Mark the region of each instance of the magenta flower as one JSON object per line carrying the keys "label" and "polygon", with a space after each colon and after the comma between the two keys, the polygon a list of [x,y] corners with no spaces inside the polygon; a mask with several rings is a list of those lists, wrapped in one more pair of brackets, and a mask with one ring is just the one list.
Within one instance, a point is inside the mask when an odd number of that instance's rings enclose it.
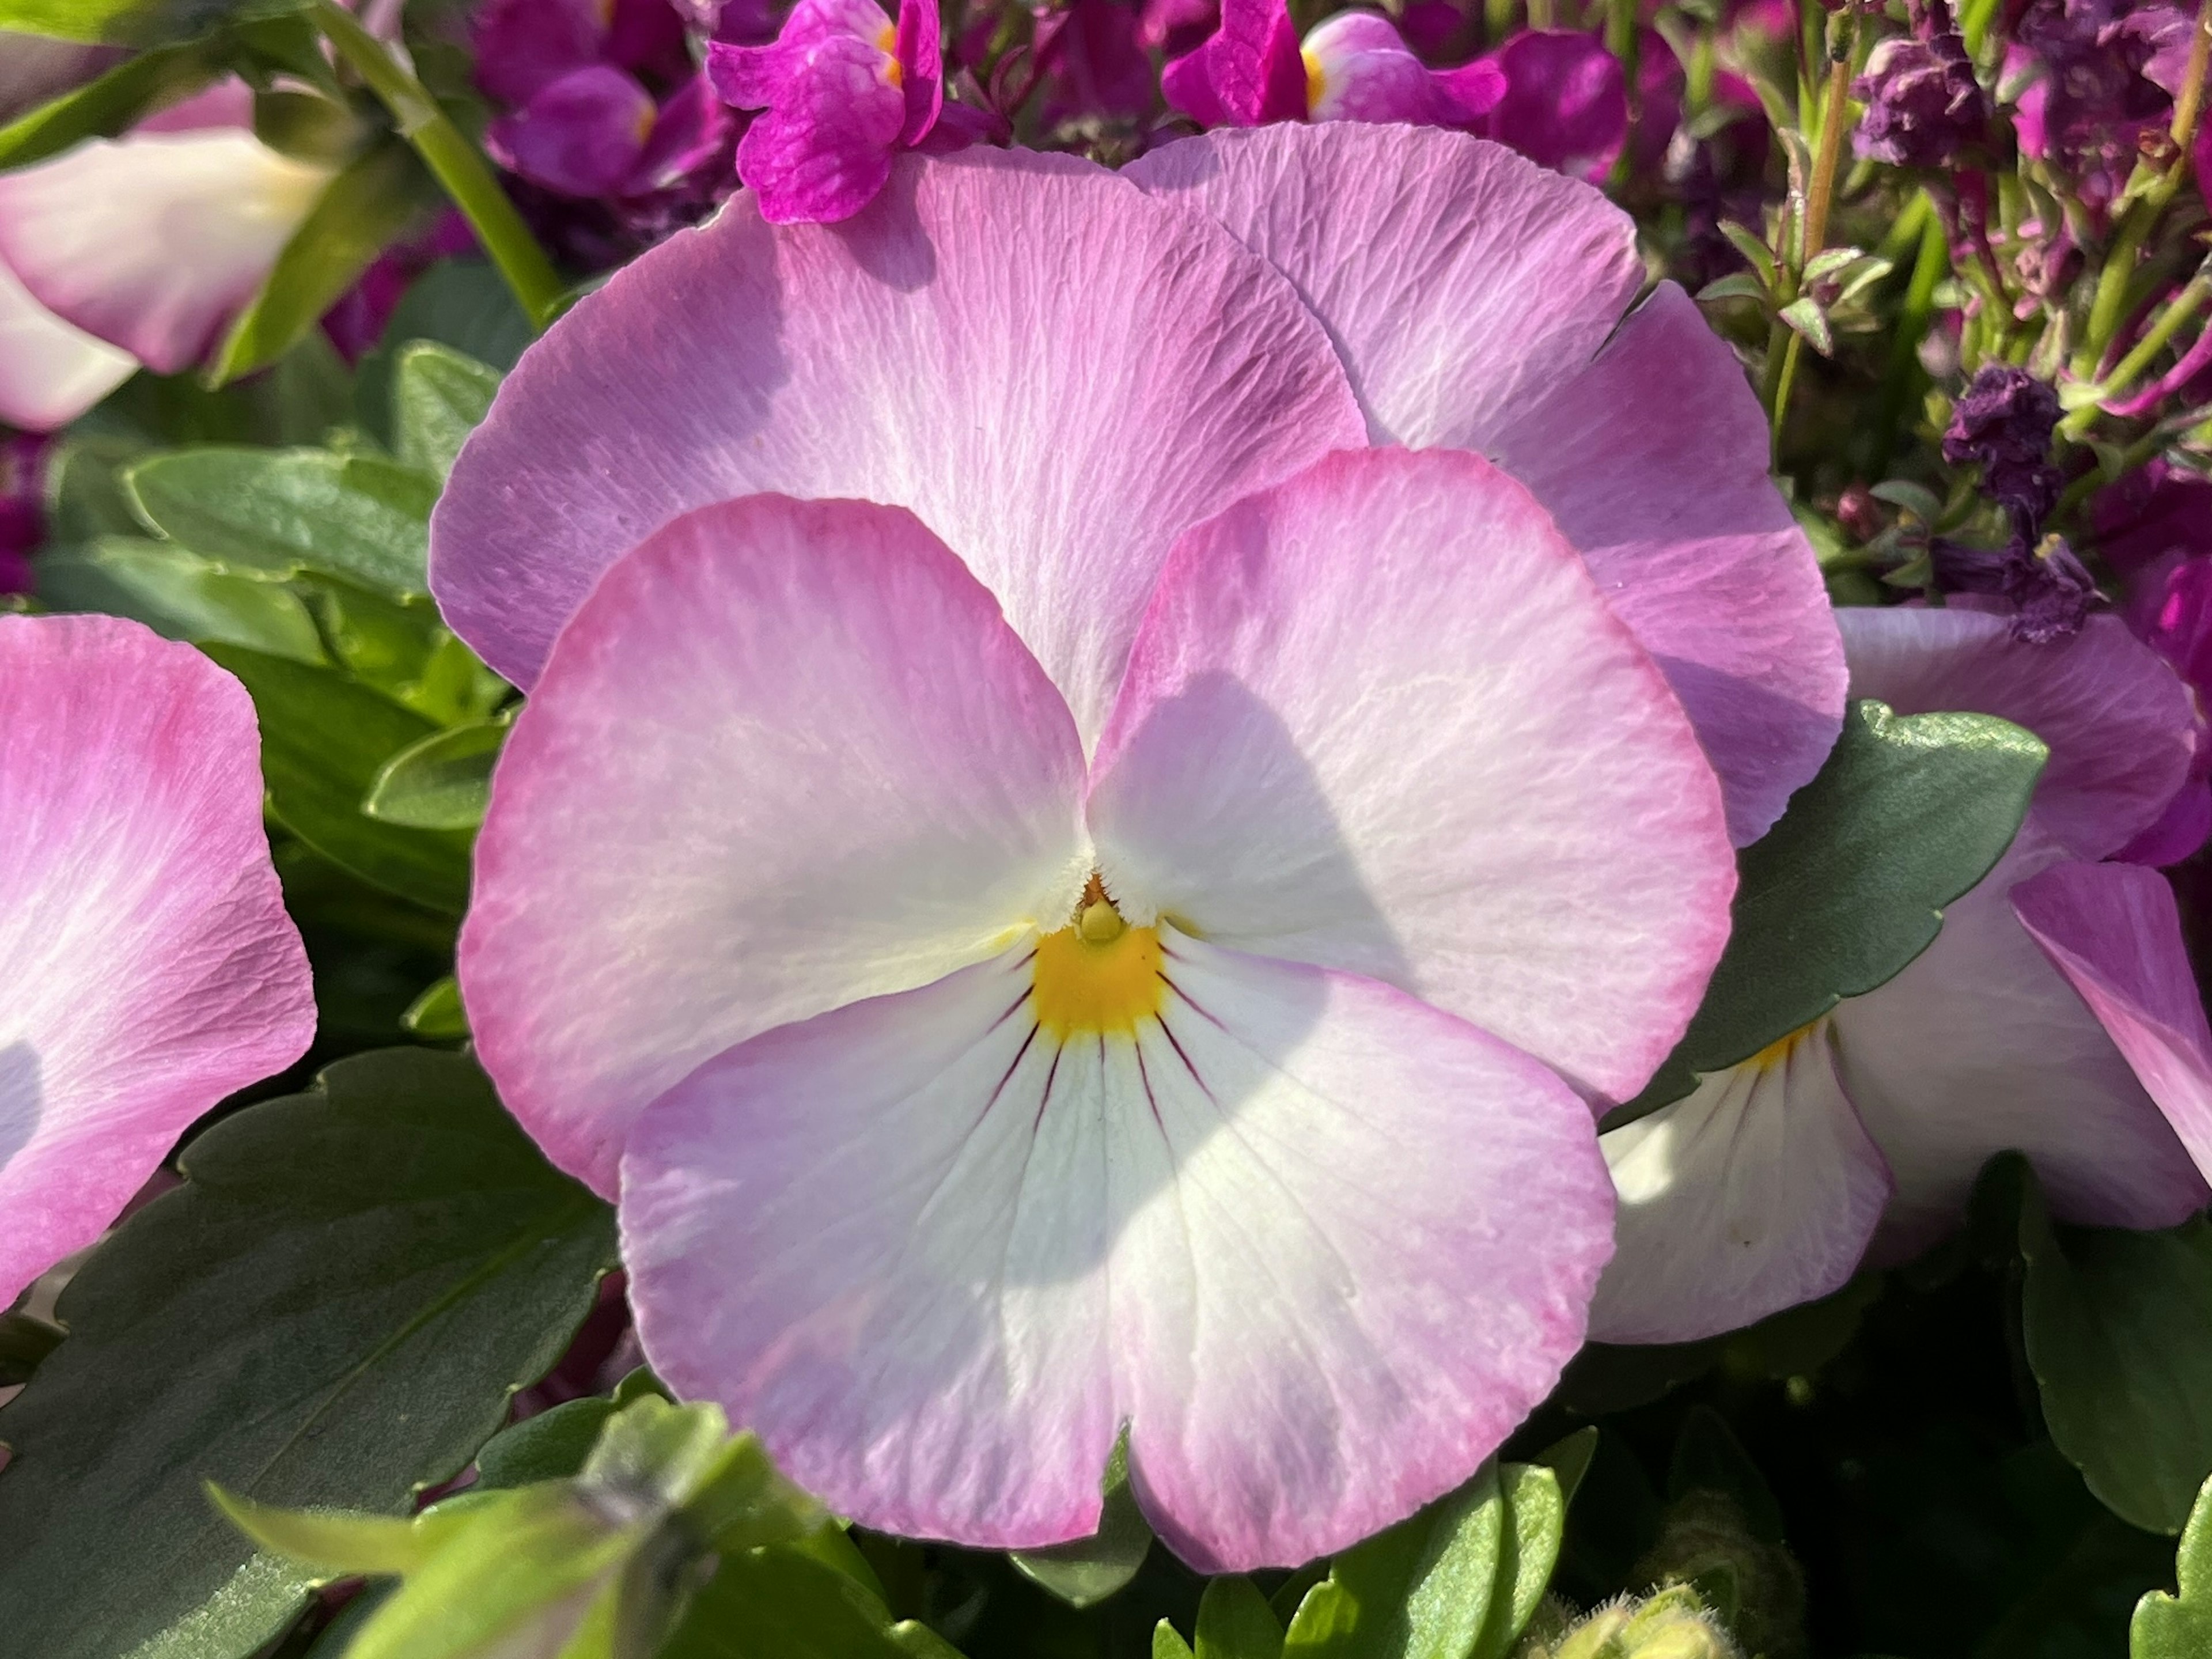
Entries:
{"label": "magenta flower", "polygon": [[331,170],[283,157],[252,137],[251,91],[234,79],[149,118],[123,139],[88,141],[44,163],[0,175],[0,419],[31,430],[51,430],[74,420],[143,364],[167,374],[198,365],[267,277],[278,255],[331,177]]}
{"label": "magenta flower", "polygon": [[748,198],[620,273],[527,353],[458,463],[433,525],[433,583],[452,623],[532,694],[496,778],[460,967],[484,1064],[549,1157],[620,1200],[641,1337],[660,1375],[758,1430],[792,1474],[872,1525],[1006,1547],[1091,1531],[1103,1464],[1125,1424],[1139,1499],[1176,1549],[1208,1568],[1300,1561],[1372,1530],[1466,1477],[1573,1352],[1607,1233],[1589,1109],[1638,1088],[1685,1024],[1725,930],[1728,822],[1756,835],[1833,742],[1844,691],[1840,650],[1809,552],[1764,475],[1765,425],[1730,355],[1671,288],[1644,306],[1629,222],[1594,191],[1462,134],[1334,123],[1187,140],[1117,175],[1071,158],[985,150],[896,160],[880,198],[839,229],[772,226]]}
{"label": "magenta flower", "polygon": [[1166,64],[1162,84],[1169,105],[1206,126],[1245,126],[1292,120],[1344,120],[1466,126],[1491,109],[1505,93],[1505,81],[1494,64],[1483,61],[1445,72],[1431,71],[1409,49],[1393,25],[1378,12],[1343,11],[1322,21],[1300,44],[1285,0],[1224,0],[1218,29],[1196,50]]}
{"label": "magenta flower", "polygon": [[242,688],[198,653],[118,618],[0,616],[0,963],[8,989],[0,1011],[0,1306],[61,1258],[94,1242],[192,1122],[225,1096],[284,1067],[303,1054],[315,1029],[308,969],[301,939],[286,915],[263,827],[258,734],[253,708]]}
{"label": "magenta flower", "polygon": [[1993,111],[1944,0],[1925,0],[1916,9],[1913,34],[1881,40],[1869,56],[1864,74],[1853,82],[1850,94],[1866,105],[1866,112],[1851,137],[1856,154],[1899,166],[1939,169],[1985,138]]}
{"label": "magenta flower", "polygon": [[933,0],[902,0],[896,25],[872,0],[800,0],[772,46],[748,46],[717,41],[709,49],[708,72],[721,99],[738,108],[761,110],[738,147],[739,177],[757,193],[762,214],[770,223],[832,222],[849,218],[873,200],[889,177],[894,155],[924,142],[937,124],[943,98],[939,19]]}
{"label": "magenta flower", "polygon": [[2171,672],[2112,617],[2095,617],[2063,645],[2017,642],[2004,617],[1957,607],[1840,611],[1856,696],[1875,696],[1904,713],[1957,708],[1996,714],[2037,732],[2051,756],[2021,835],[1991,874],[1948,909],[1936,943],[1894,979],[1744,1065],[1705,1078],[1692,1096],[1603,1138],[1620,1191],[1619,1249],[1593,1309],[1593,1336],[1607,1340],[1674,1342],[1711,1335],[1839,1288],[1869,1252],[1897,1261],[1952,1229],[1984,1161],[2008,1147],[2029,1156],[2060,1219],[2110,1227],[2172,1226],[2205,1205],[2212,1153],[2212,1067],[2192,1072],[2194,1094],[2169,1082],[2170,1062],[2148,1059],[2106,974],[2175,1029],[2203,1023],[2170,890],[2153,872],[2109,860],[2159,820],[2190,777],[2196,733],[2187,697]]}
{"label": "magenta flower", "polygon": [[1509,39],[1491,60],[1502,79],[1504,93],[1475,129],[1548,167],[1596,183],[1607,177],[1627,138],[1629,116],[1622,65],[1595,35],[1574,31],[1530,29]]}

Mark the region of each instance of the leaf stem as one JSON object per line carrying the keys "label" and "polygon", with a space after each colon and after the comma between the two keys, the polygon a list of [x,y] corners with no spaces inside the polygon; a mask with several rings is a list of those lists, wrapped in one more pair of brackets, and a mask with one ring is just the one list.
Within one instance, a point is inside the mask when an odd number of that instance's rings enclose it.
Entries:
{"label": "leaf stem", "polygon": [[398,130],[470,223],[480,242],[534,325],[542,329],[560,312],[565,289],[553,266],[474,144],[459,131],[413,73],[334,0],[311,0],[310,15],[337,52],[387,107]]}
{"label": "leaf stem", "polygon": [[2212,295],[2212,281],[2201,274],[2185,285],[2171,299],[2134,346],[2105,380],[2100,400],[2071,411],[2061,423],[2060,430],[2069,437],[2078,436],[2094,423],[2102,404],[2123,394],[2178,331]]}

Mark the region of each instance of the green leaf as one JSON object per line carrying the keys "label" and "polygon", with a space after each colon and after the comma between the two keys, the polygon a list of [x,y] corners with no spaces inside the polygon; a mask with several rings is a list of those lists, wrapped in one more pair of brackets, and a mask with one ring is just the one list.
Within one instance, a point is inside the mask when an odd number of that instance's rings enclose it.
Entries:
{"label": "green leaf", "polygon": [[479,826],[488,805],[492,770],[509,727],[505,720],[471,723],[434,733],[393,756],[378,772],[361,810],[380,821],[423,830],[467,830]]}
{"label": "green leaf", "polygon": [[25,167],[58,154],[87,139],[118,135],[155,108],[185,98],[215,79],[224,69],[219,51],[204,42],[138,53],[88,82],[0,126],[0,170]]}
{"label": "green leaf", "polygon": [[415,341],[400,348],[394,365],[392,390],[395,452],[403,462],[444,479],[465,441],[486,416],[502,377],[498,371],[452,348],[430,341]]}
{"label": "green leaf", "polygon": [[1752,267],[1764,288],[1771,291],[1778,279],[1778,266],[1774,254],[1761,237],[1742,223],[1731,220],[1722,220],[1717,228]]}
{"label": "green leaf", "polygon": [[467,902],[469,841],[465,836],[379,823],[359,810],[387,758],[432,734],[430,722],[338,673],[229,646],[210,646],[206,653],[241,680],[255,701],[263,737],[263,764],[270,811],[279,822],[323,855],[359,878],[439,910],[458,913]]}
{"label": "green leaf", "polygon": [[1154,1626],[1152,1645],[1152,1659],[1195,1659],[1191,1647],[1175,1629],[1170,1621],[1164,1618]]}
{"label": "green leaf", "polygon": [[1133,1579],[1149,1553],[1153,1536],[1138,1506],[1128,1480],[1126,1437],[1118,1441],[1106,1472],[1099,1530],[1092,1537],[1034,1551],[1011,1553],[1009,1559],[1018,1570],[1055,1596],[1078,1608],[1091,1607],[1116,1594]]}
{"label": "green leaf", "polygon": [[1195,1659],[1280,1659],[1285,1645],[1285,1632],[1265,1597],[1247,1577],[1217,1577],[1209,1582],[1200,1601],[1195,1631]]}
{"label": "green leaf", "polygon": [[192,40],[229,22],[275,17],[302,9],[307,0],[0,0],[0,29],[86,42],[155,47]]}
{"label": "green leaf", "polygon": [[204,1499],[204,1479],[264,1504],[399,1511],[417,1488],[461,1469],[506,1413],[509,1392],[549,1369],[596,1299],[598,1278],[616,1263],[612,1218],[605,1205],[546,1164],[469,1060],[434,1051],[396,1048],[338,1062],[313,1092],[248,1107],[210,1128],[184,1152],[185,1185],[136,1213],[93,1255],[62,1294],[58,1315],[71,1333],[0,1419],[14,1458],[0,1483],[0,1621],[12,1650],[47,1659],[229,1659],[249,1653],[294,1616],[313,1574],[261,1557]]}
{"label": "green leaf", "polygon": [[503,1430],[483,1446],[476,1458],[479,1478],[475,1488],[500,1489],[574,1476],[580,1470],[605,1425],[617,1409],[615,1400],[603,1395],[569,1401]]}
{"label": "green leaf", "polygon": [[956,1650],[920,1623],[896,1620],[871,1588],[796,1545],[778,1545],[726,1555],[707,1584],[701,1589],[657,1659],[959,1659]]}
{"label": "green leaf", "polygon": [[1808,295],[1782,308],[1778,314],[1782,321],[1808,341],[1823,356],[1833,355],[1833,339],[1828,319],[1817,301]]}
{"label": "green leaf", "polygon": [[335,1574],[392,1574],[409,1571],[426,1562],[435,1548],[442,1528],[434,1525],[425,1528],[405,1517],[335,1510],[291,1510],[254,1502],[209,1483],[210,1499],[240,1530],[262,1547],[311,1567]]}
{"label": "green leaf", "polygon": [[2182,1530],[2212,1462],[2212,1224],[2203,1216],[2160,1231],[2053,1227],[2039,1186],[2023,1163],[2019,1239],[2025,1270],[2022,1294],[2022,1337],[2053,1441],[2100,1500],[2123,1519],[2146,1530],[2170,1534]]}
{"label": "green leaf", "polygon": [[[286,245],[260,289],[234,324],[207,375],[218,386],[274,362],[308,332],[384,250],[428,214],[440,198],[434,183],[405,141],[393,137],[369,149],[339,171]],[[317,98],[313,103],[337,108]]]}
{"label": "green leaf", "polygon": [[469,1037],[470,1030],[455,975],[447,975],[427,988],[404,1012],[400,1020],[405,1030],[428,1042],[458,1041]]}
{"label": "green leaf", "polygon": [[173,544],[132,537],[104,537],[79,545],[57,548],[41,556],[34,567],[40,599],[58,610],[113,613],[142,622],[166,637],[198,644],[233,644],[304,664],[320,665],[325,660],[318,629],[298,596],[282,585],[234,574]]}
{"label": "green leaf", "polygon": [[130,469],[125,481],[146,523],[185,547],[234,572],[284,578],[308,570],[327,573],[398,597],[427,594],[427,519],[438,491],[435,481],[410,468],[368,457],[314,450],[278,451],[210,447],[158,454]]}
{"label": "green leaf", "polygon": [[2143,1596],[2136,1607],[2130,1626],[2130,1659],[2200,1659],[2212,1650],[2212,1480],[2208,1480],[2197,1495],[2181,1536],[2176,1565],[2179,1596],[2156,1590]]}
{"label": "green leaf", "polygon": [[510,688],[486,668],[444,626],[434,606],[426,601],[394,599],[337,579],[309,573],[294,581],[316,622],[327,653],[356,678],[442,726],[486,718],[509,694]]}
{"label": "green leaf", "polygon": [[28,1381],[40,1364],[64,1338],[64,1331],[28,1313],[17,1310],[0,1314],[0,1387],[17,1386]]}
{"label": "green leaf", "polygon": [[[1473,1659],[1504,1659],[1540,1605],[1550,1583],[1564,1539],[1566,1501],[1553,1468],[1541,1465],[1508,1464],[1500,1471],[1506,1522],[1498,1577],[1492,1595],[1489,1614],[1471,1651]],[[1586,1468],[1590,1447],[1583,1452],[1582,1465]]]}
{"label": "green leaf", "polygon": [[1605,1119],[1608,1130],[1690,1092],[1697,1076],[1732,1066],[1828,1013],[1838,1001],[1885,984],[1935,940],[1945,907],[1975,886],[2008,848],[2026,811],[2048,751],[2038,738],[2007,721],[1978,714],[1931,713],[1902,718],[1872,701],[1853,704],[1834,751],[1765,836],[1741,853],[1731,937],[1686,1036],[1643,1095]]}

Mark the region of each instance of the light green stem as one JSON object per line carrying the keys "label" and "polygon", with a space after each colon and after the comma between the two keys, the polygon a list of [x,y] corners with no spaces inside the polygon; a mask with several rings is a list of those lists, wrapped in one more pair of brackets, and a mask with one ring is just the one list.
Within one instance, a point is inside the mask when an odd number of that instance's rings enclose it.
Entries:
{"label": "light green stem", "polygon": [[[2187,284],[2173,297],[2103,383],[2103,402],[2125,392],[2172,338],[2176,331],[2212,296],[2212,281],[2201,275]],[[2094,403],[2069,412],[2059,428],[2067,437],[2077,437],[2093,424],[2100,410]]]}

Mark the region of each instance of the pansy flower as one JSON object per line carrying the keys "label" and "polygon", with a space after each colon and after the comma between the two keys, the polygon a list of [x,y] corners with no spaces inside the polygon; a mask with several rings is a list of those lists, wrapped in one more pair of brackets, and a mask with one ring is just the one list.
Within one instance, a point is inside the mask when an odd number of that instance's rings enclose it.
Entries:
{"label": "pansy flower", "polygon": [[[1936,940],[1895,978],[1744,1064],[1705,1078],[1689,1097],[1603,1137],[1621,1195],[1619,1249],[1593,1311],[1593,1335],[1613,1341],[1682,1341],[1733,1328],[1841,1286],[1867,1254],[1900,1260],[1954,1226],[1983,1163],[2007,1148],[2027,1153],[2063,1221],[2137,1228],[2175,1225],[2205,1204],[2212,1155],[2212,1068],[2191,1070],[2192,1031],[2172,1011],[2199,1006],[2169,889],[2153,871],[2109,860],[2157,822],[2189,775],[2195,732],[2183,686],[2113,616],[2097,617],[2061,644],[2021,642],[2005,616],[1956,606],[1839,611],[1856,695],[1877,698],[1904,714],[1959,708],[2000,715],[2038,733],[2051,754],[2022,830],[1990,876],[1948,908]],[[2146,1061],[2161,1032],[2172,1043]]]}
{"label": "pansy flower", "polygon": [[[1200,178],[995,150],[896,161],[882,197],[837,230],[769,224],[750,197],[624,270],[526,353],[458,464],[433,524],[433,583],[449,620],[532,696],[497,775],[459,965],[483,1062],[550,1158],[620,1201],[643,1340],[660,1374],[758,1429],[793,1475],[873,1525],[998,1546],[1040,1545],[1092,1529],[1105,1456],[1125,1426],[1140,1500],[1178,1551],[1209,1567],[1297,1561],[1371,1530],[1460,1480],[1537,1398],[1579,1339],[1577,1300],[1607,1244],[1584,1176],[1588,1108],[1636,1089],[1686,1021],[1724,931],[1728,826],[1754,835],[1826,754],[1841,711],[1841,655],[1809,556],[1763,473],[1764,430],[1729,351],[1666,296],[1621,321],[1641,285],[1626,222],[1592,191],[1475,139],[1411,128],[1286,127],[1175,144]],[[1365,268],[1423,266],[1437,291],[1401,319],[1394,292],[1329,280],[1348,249]],[[1705,625],[1697,663],[1668,641],[1693,609]],[[1733,684],[1764,718],[1732,724]]]}
{"label": "pansy flower", "polygon": [[1495,64],[1481,60],[1451,71],[1431,71],[1410,49],[1392,23],[1378,12],[1358,9],[1339,12],[1316,27],[1301,43],[1285,0],[1224,0],[1218,30],[1196,50],[1166,64],[1161,84],[1170,106],[1208,127],[1312,119],[1463,125],[1488,112],[1505,94],[1505,81]]}
{"label": "pansy flower", "polygon": [[332,175],[329,168],[281,155],[252,136],[251,90],[234,79],[147,119],[123,138],[89,140],[44,163],[0,175],[0,419],[32,430],[51,430],[76,418],[141,366],[170,374],[198,365],[258,288]]}
{"label": "pansy flower", "polygon": [[894,155],[923,143],[935,127],[944,101],[939,15],[933,0],[901,0],[896,24],[873,0],[799,0],[775,42],[763,47],[716,41],[709,48],[708,71],[722,100],[740,109],[760,111],[738,146],[738,176],[757,196],[761,214],[771,222],[836,222],[848,218],[872,200],[888,179]]}
{"label": "pansy flower", "polygon": [[300,937],[285,914],[263,825],[258,725],[246,690],[197,651],[116,617],[0,616],[0,1307],[59,1259],[94,1242],[198,1117],[228,1094],[283,1068],[305,1051],[315,1029],[307,965]]}

